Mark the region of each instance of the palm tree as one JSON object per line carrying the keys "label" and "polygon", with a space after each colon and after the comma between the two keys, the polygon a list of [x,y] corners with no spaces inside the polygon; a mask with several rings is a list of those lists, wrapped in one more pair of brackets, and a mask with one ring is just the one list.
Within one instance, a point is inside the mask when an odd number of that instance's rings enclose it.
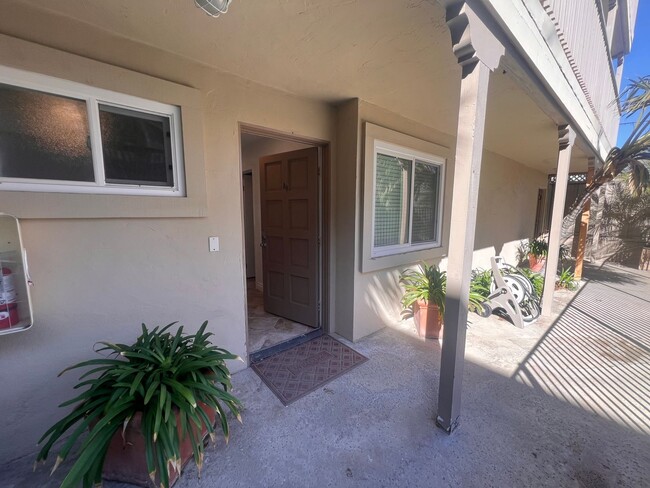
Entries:
{"label": "palm tree", "polygon": [[576,200],[563,220],[562,224],[561,243],[566,242],[573,234],[576,219],[581,213],[586,202],[590,200],[593,194],[603,186],[625,171],[627,175],[628,187],[633,194],[639,195],[650,186],[650,76],[645,76],[634,80],[620,93],[621,114],[630,117],[637,115],[637,120],[632,131],[626,141],[619,147],[613,147],[610,151],[603,166],[595,173],[592,182],[587,185],[585,194]]}

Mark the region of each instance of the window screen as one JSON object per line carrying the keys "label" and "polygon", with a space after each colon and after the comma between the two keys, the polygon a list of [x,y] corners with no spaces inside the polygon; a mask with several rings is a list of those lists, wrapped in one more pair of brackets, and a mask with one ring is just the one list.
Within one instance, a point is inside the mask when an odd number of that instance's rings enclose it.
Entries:
{"label": "window screen", "polygon": [[440,167],[416,160],[415,165],[413,204],[412,243],[432,242],[437,240],[438,224],[438,196],[440,181]]}
{"label": "window screen", "polygon": [[164,186],[173,186],[173,170],[170,127],[169,117],[145,113],[107,105],[99,104],[102,145],[106,183],[113,183]]}
{"label": "window screen", "polygon": [[90,182],[94,180],[93,162],[89,140],[89,126],[86,101],[0,84],[0,177]]}
{"label": "window screen", "polygon": [[372,249],[373,257],[409,251],[416,248],[421,249],[440,245],[441,197],[444,160],[437,163],[409,155],[407,147],[402,154],[401,148],[391,149],[376,148],[374,188],[374,231]]}
{"label": "window screen", "polygon": [[374,247],[398,245],[408,243],[409,237],[410,206],[412,161],[384,154],[377,154],[376,167],[374,238]]}

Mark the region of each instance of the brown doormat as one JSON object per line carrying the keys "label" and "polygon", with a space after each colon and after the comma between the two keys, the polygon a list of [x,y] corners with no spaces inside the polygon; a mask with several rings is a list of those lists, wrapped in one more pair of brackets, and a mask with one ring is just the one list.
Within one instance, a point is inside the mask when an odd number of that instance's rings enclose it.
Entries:
{"label": "brown doormat", "polygon": [[307,342],[253,364],[252,368],[281,401],[286,406],[354,368],[368,359],[335,339],[327,335],[323,335]]}

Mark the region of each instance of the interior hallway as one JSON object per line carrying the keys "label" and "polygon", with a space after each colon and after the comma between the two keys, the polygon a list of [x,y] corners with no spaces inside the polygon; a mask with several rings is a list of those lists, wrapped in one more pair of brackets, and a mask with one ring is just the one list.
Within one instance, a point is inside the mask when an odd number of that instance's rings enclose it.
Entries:
{"label": "interior hallway", "polygon": [[269,313],[264,310],[263,293],[255,288],[255,278],[248,278],[247,283],[248,336],[248,348],[249,352],[255,352],[278,344],[315,330],[312,328]]}

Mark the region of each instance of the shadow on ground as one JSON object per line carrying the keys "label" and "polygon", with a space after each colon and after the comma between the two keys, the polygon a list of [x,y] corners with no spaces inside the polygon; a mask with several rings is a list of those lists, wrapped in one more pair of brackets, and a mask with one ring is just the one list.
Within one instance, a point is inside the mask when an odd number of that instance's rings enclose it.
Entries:
{"label": "shadow on ground", "polygon": [[[468,332],[468,359],[465,369],[461,426],[451,437],[434,426],[440,355],[438,342],[421,340],[401,331],[387,328],[353,345],[369,361],[286,408],[250,369],[234,375],[235,394],[245,401],[244,425],[233,424],[230,445],[218,444],[207,449],[201,480],[191,462],[177,488],[225,486],[234,487],[337,487],[442,486],[487,487],[541,486],[556,487],[637,487],[650,485],[650,437],[646,434],[648,401],[648,358],[646,346],[647,323],[633,319],[640,301],[622,292],[615,296],[616,312],[604,317],[620,317],[620,327],[602,318],[603,309],[611,311],[613,305],[596,301],[602,295],[611,296],[610,288],[592,279],[555,323],[540,323],[521,330],[502,320],[476,320]],[[0,486],[9,488],[58,485],[61,475],[50,478],[44,467],[31,474],[31,459],[25,458],[0,469]],[[126,486],[106,483],[109,488]]]}
{"label": "shadow on ground", "polygon": [[637,296],[644,290],[646,298],[650,289],[650,274],[623,271],[619,268],[608,267],[604,269],[589,269],[586,275],[590,278],[520,365],[514,377],[523,383],[644,434],[650,435],[650,301]]}

